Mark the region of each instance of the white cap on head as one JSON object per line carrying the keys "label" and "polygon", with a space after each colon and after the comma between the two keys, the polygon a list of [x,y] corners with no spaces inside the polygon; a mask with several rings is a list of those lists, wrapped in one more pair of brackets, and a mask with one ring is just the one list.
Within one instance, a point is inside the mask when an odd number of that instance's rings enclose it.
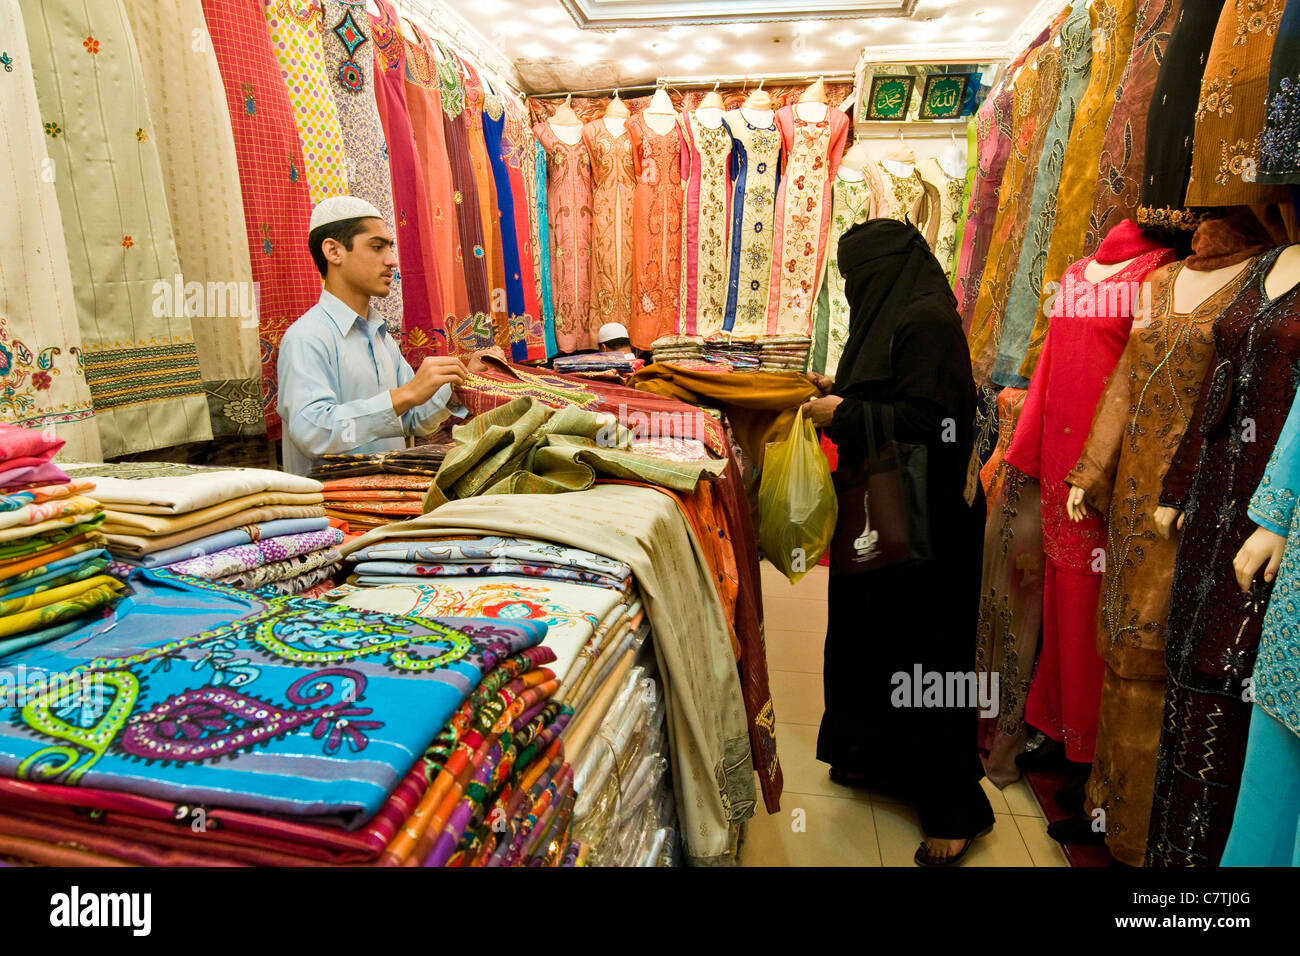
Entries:
{"label": "white cap on head", "polygon": [[630,337],[628,332],[624,325],[614,322],[604,324],[599,330],[597,338],[597,344],[603,344],[607,342],[619,339],[629,339]]}
{"label": "white cap on head", "polygon": [[311,217],[309,231],[340,221],[361,218],[377,218],[382,220],[383,216],[374,205],[363,199],[352,196],[335,196],[323,200],[315,206]]}

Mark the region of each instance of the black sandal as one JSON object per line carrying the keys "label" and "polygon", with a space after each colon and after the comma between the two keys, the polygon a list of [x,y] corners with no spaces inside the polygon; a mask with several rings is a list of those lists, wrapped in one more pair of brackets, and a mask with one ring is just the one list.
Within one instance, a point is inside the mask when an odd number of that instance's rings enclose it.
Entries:
{"label": "black sandal", "polygon": [[989,827],[972,837],[966,838],[962,847],[955,855],[943,857],[934,857],[929,852],[926,844],[923,840],[914,855],[914,862],[920,867],[943,867],[956,865],[960,862],[977,840],[991,832],[993,826]]}

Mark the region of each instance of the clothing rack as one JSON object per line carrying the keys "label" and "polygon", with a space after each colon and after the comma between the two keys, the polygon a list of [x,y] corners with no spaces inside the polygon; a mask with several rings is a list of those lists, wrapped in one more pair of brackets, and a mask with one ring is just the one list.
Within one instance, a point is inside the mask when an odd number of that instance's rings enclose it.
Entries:
{"label": "clothing rack", "polygon": [[568,96],[587,97],[610,95],[617,91],[622,98],[651,94],[662,86],[674,90],[703,89],[718,86],[734,87],[740,85],[757,85],[760,81],[766,84],[784,83],[789,84],[812,83],[819,77],[826,83],[853,83],[855,77],[850,73],[781,74],[774,73],[703,77],[659,77],[653,85],[646,84],[578,90],[567,90],[528,94],[533,99],[554,99]]}

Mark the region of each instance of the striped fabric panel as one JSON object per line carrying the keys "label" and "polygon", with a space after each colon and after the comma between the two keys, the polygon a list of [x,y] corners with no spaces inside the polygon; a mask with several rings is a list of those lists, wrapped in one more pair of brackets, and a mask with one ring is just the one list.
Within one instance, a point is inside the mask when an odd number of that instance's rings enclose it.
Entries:
{"label": "striped fabric panel", "polygon": [[120,349],[86,350],[83,354],[83,364],[87,381],[97,409],[141,404],[181,395],[202,394],[203,386],[197,351],[192,340],[167,344]]}

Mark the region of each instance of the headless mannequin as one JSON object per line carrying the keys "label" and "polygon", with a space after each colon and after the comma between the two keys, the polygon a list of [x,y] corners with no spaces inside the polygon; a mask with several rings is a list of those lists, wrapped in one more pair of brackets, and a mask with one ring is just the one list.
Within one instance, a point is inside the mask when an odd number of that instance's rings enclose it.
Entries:
{"label": "headless mannequin", "polygon": [[824,80],[820,77],[801,95],[794,109],[799,118],[807,122],[820,122],[825,119],[828,114],[829,108],[827,101]]}
{"label": "headless mannequin", "polygon": [[618,139],[623,135],[630,112],[628,108],[619,97],[616,89],[614,96],[607,105],[603,120],[604,125],[611,135]]}
{"label": "headless mannequin", "polygon": [[649,106],[644,113],[644,118],[646,123],[652,131],[659,135],[666,135],[677,122],[677,114],[665,89],[661,86],[656,91]]}
{"label": "headless mannequin", "polygon": [[943,173],[950,179],[965,178],[967,162],[966,147],[957,142],[954,134],[950,147],[938,156],[935,161]]}
{"label": "headless mannequin", "polygon": [[582,132],[582,125],[570,104],[570,97],[566,96],[565,102],[559,107],[548,122],[553,132],[560,141],[570,146],[574,146],[580,141]]}
{"label": "headless mannequin", "polygon": [[846,181],[859,182],[865,179],[864,168],[869,161],[867,146],[865,142],[857,142],[844,154],[839,167],[838,177]]}
{"label": "headless mannequin", "polygon": [[774,113],[773,104],[770,95],[762,89],[762,80],[754,92],[750,94],[741,108],[742,117],[752,126],[759,129],[770,129],[773,123]]}
{"label": "headless mannequin", "polygon": [[710,129],[718,129],[723,123],[724,103],[721,96],[717,91],[717,83],[714,89],[702,99],[695,111],[695,116],[702,125]]}
{"label": "headless mannequin", "polygon": [[916,159],[914,151],[902,141],[901,134],[899,144],[892,147],[881,161],[881,166],[893,175],[900,178],[911,177],[916,171]]}

